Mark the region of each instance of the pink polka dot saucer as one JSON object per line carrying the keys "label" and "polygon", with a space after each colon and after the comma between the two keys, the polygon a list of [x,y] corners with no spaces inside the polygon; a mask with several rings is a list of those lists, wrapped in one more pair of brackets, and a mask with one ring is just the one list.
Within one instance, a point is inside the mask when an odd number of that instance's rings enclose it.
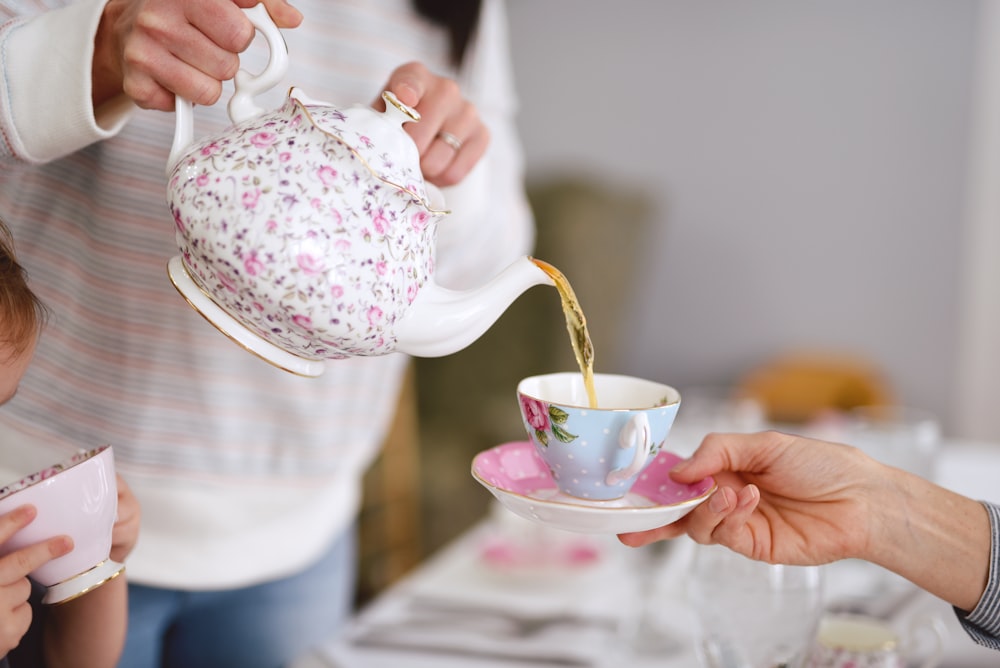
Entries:
{"label": "pink polka dot saucer", "polygon": [[648,530],[677,521],[709,497],[716,487],[714,480],[710,477],[691,485],[677,483],[669,477],[669,471],[681,458],[675,454],[661,450],[624,497],[606,501],[593,501],[566,495],[558,490],[549,469],[530,441],[505,443],[479,453],[472,461],[472,476],[490,491],[505,508],[526,519],[554,528],[583,533],[614,534]]}

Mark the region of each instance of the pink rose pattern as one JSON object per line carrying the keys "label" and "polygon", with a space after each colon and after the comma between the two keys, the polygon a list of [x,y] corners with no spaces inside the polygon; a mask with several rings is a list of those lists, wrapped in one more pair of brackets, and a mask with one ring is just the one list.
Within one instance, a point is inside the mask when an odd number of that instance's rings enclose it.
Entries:
{"label": "pink rose pattern", "polygon": [[520,400],[522,416],[526,426],[534,434],[540,445],[548,447],[550,434],[562,443],[569,443],[576,439],[577,435],[571,433],[566,430],[566,426],[569,416],[565,411],[555,406],[539,400],[521,395]]}
{"label": "pink rose pattern", "polygon": [[257,334],[291,352],[313,359],[385,354],[395,349],[394,324],[429,280],[434,266],[435,212],[428,211],[417,159],[401,159],[398,148],[380,149],[378,138],[349,129],[352,113],[364,125],[364,115],[376,113],[364,106],[347,109],[303,105],[291,96],[280,109],[231,128],[225,135],[196,143],[176,165],[169,183],[168,200],[176,229],[176,239],[190,274],[233,316]]}

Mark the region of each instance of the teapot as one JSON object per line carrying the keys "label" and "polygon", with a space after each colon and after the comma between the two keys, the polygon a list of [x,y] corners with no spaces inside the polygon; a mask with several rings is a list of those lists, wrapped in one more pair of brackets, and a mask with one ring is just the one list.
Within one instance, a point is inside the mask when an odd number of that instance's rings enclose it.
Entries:
{"label": "teapot", "polygon": [[240,70],[227,110],[233,125],[218,135],[193,141],[193,105],[177,96],[175,134],[167,166],[167,200],[175,225],[179,254],[168,261],[168,274],[174,286],[195,310],[235,342],[278,367],[303,376],[322,375],[327,360],[401,352],[422,357],[443,356],[463,349],[483,334],[521,293],[533,286],[554,282],[530,256],[521,257],[484,285],[470,290],[450,290],[434,283],[436,225],[448,213],[440,191],[422,179],[417,148],[402,126],[421,116],[386,90],[384,113],[363,104],[342,108],[314,100],[292,87],[282,107],[268,112],[255,105],[254,97],[278,84],[287,69],[288,53],[282,36],[262,5],[244,10],[267,44],[270,58],[259,75]]}

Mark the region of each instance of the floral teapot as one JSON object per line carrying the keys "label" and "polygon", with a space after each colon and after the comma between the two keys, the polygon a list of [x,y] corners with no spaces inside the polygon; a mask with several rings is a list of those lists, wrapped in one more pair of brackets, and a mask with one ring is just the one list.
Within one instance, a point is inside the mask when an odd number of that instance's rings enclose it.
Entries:
{"label": "floral teapot", "polygon": [[386,112],[359,105],[341,109],[312,100],[293,87],[282,107],[269,113],[255,106],[253,97],[279,83],[287,67],[287,52],[283,38],[261,4],[245,11],[271,50],[268,64],[259,75],[240,70],[227,111],[234,125],[220,135],[192,142],[192,105],[178,97],[175,138],[168,163],[168,200],[180,253],[167,264],[173,285],[197,311],[231,339],[274,365],[303,376],[320,376],[328,359],[402,352],[424,357],[444,356],[468,346],[489,328],[514,299],[531,286],[552,283],[552,278],[530,257],[519,259],[484,286],[470,291],[451,291],[433,283],[436,223],[446,212],[440,192],[421,177],[418,151],[401,124],[419,120],[419,114],[385,91]]}

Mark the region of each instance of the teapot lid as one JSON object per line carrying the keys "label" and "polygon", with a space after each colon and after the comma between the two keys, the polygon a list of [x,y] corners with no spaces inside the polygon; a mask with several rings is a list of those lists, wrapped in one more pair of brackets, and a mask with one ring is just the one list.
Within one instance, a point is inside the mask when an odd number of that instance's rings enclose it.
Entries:
{"label": "teapot lid", "polygon": [[311,119],[315,125],[336,138],[353,151],[376,177],[389,185],[409,193],[428,209],[436,213],[442,212],[435,209],[439,202],[429,193],[421,172],[419,153],[412,139],[402,128],[403,123],[420,121],[420,113],[402,102],[390,91],[384,91],[382,97],[386,104],[386,109],[383,113],[365,105],[355,105],[345,108],[339,108],[309,99],[299,88],[293,88],[289,94]]}

